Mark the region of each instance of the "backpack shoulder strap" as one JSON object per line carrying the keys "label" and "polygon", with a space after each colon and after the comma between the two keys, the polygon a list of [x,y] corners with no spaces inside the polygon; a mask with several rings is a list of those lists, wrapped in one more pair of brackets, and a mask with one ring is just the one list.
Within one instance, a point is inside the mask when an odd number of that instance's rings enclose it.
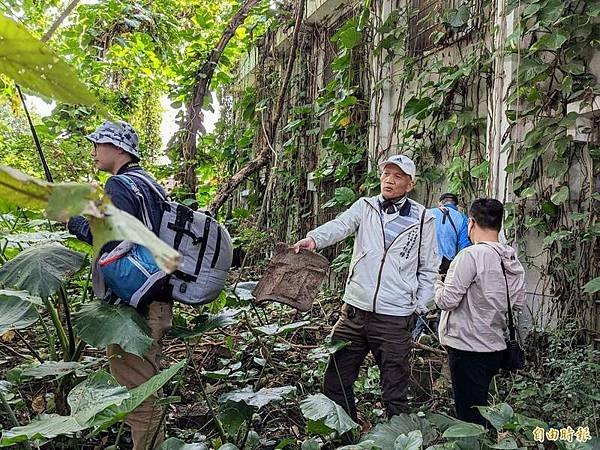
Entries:
{"label": "backpack shoulder strap", "polygon": [[159,190],[149,178],[144,175],[140,173],[135,172],[131,172],[126,175],[128,176],[132,176],[145,182],[151,189],[161,200],[166,201],[167,201],[167,199],[165,195]]}
{"label": "backpack shoulder strap", "polygon": [[508,305],[508,322],[509,336],[511,340],[515,340],[516,335],[513,316],[511,303],[505,266],[501,255],[496,248],[486,243],[481,243],[484,245],[492,249],[498,256],[500,260],[501,269],[505,280],[506,294],[507,301]]}
{"label": "backpack shoulder strap", "polygon": [[419,243],[418,250],[417,271],[417,275],[419,272],[420,264],[420,260],[422,241],[423,230],[425,215],[428,209],[424,208],[422,213],[421,215],[420,224]]}
{"label": "backpack shoulder strap", "polygon": [[115,175],[116,178],[125,182],[125,183],[131,190],[137,198],[140,205],[142,216],[142,221],[149,229],[153,231],[152,221],[150,219],[147,207],[146,206],[146,201],[142,193],[136,184],[129,176],[124,174]]}

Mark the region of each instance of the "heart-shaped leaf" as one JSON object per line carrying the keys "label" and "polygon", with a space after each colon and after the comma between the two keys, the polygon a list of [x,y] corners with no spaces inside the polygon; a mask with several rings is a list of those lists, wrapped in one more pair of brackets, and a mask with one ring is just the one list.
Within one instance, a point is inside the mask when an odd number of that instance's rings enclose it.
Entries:
{"label": "heart-shaped leaf", "polygon": [[101,301],[94,301],[83,306],[80,310],[73,314],[73,325],[80,338],[94,347],[103,348],[111,344],[119,344],[124,351],[143,357],[148,351],[152,343],[149,327],[135,309],[124,305],[110,305]]}
{"label": "heart-shaped leaf", "polygon": [[81,268],[85,259],[84,255],[69,249],[56,242],[46,245],[27,248],[13,259],[4,264],[0,269],[0,286],[26,290],[33,295],[47,298],[57,292],[67,279]]}

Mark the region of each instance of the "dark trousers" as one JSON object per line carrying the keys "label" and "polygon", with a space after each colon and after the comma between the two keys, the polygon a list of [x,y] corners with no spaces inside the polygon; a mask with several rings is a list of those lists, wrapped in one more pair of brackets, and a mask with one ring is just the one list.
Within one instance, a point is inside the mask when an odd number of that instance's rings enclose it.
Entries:
{"label": "dark trousers", "polygon": [[353,387],[363,361],[371,351],[380,370],[382,394],[388,417],[398,414],[406,410],[406,391],[410,375],[409,358],[412,345],[411,334],[416,322],[416,314],[406,317],[378,314],[361,310],[344,303],[341,317],[333,328],[332,341],[340,340],[351,343],[331,356],[324,378],[323,391],[326,396],[342,406],[356,422],[357,417]]}
{"label": "dark trousers", "polygon": [[450,372],[455,403],[456,417],[461,420],[482,425],[487,427],[488,423],[475,406],[488,406],[489,387],[493,376],[498,373],[503,351],[491,352],[477,352],[465,351],[447,347]]}

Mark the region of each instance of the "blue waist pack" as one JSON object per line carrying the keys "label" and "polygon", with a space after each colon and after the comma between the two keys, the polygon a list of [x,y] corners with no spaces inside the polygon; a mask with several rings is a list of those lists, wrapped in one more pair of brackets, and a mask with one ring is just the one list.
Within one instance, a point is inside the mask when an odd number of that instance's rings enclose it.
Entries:
{"label": "blue waist pack", "polygon": [[105,284],[118,300],[111,303],[124,303],[138,309],[144,307],[151,302],[165,296],[165,288],[167,280],[167,274],[159,268],[151,254],[146,248],[128,241],[122,241],[112,252],[103,254],[98,262]]}

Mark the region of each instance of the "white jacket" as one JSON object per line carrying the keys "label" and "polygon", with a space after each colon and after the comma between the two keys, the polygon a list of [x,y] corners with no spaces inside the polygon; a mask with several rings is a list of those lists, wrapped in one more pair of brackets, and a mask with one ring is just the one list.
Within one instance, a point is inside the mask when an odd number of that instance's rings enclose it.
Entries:
{"label": "white jacket", "polygon": [[[307,236],[313,238],[318,248],[330,246],[355,233],[353,254],[343,301],[362,310],[397,316],[408,316],[417,311],[425,311],[434,294],[434,284],[438,274],[437,246],[433,215],[417,202],[407,199],[416,211],[419,221],[405,229],[385,251],[384,230],[377,197],[363,197],[335,219],[309,232]],[[420,220],[423,219],[422,236],[419,236],[421,228]],[[419,241],[422,246],[419,253]]]}

